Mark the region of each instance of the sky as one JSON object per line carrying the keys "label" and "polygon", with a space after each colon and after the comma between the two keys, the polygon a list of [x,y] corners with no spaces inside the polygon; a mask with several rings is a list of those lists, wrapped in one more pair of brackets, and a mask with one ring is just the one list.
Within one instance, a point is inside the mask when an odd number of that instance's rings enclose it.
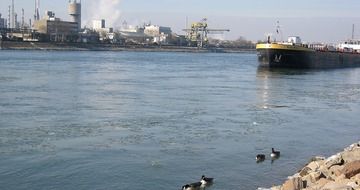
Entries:
{"label": "sky", "polygon": [[[300,36],[305,42],[317,42],[336,43],[351,38],[352,34],[352,25],[355,24],[355,37],[360,39],[360,0],[243,0],[82,0],[82,25],[91,26],[92,19],[106,19],[107,27],[120,27],[125,20],[130,25],[140,25],[147,23],[171,27],[173,31],[179,34],[183,34],[182,29],[186,28],[186,23],[200,21],[203,17],[208,19],[209,28],[220,29],[230,29],[231,32],[216,36],[227,39],[238,39],[240,36],[252,41],[263,40],[267,34],[274,34],[274,38],[286,40],[287,36]],[[51,10],[55,12],[56,16],[64,20],[69,20],[67,13],[67,4],[70,0],[41,0],[40,13],[42,16],[46,10]],[[25,9],[25,21],[28,21],[34,13],[34,0],[15,0],[15,10],[20,16],[22,7]],[[3,17],[7,17],[8,7],[11,3],[11,0],[0,0],[0,13],[2,13]],[[279,20],[282,35],[276,35],[276,27]]]}

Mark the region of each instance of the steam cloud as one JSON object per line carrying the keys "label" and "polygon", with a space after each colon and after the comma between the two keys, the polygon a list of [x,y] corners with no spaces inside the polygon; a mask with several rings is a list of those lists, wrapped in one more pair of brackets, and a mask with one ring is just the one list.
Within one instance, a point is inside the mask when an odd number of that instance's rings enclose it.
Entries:
{"label": "steam cloud", "polygon": [[91,7],[87,10],[91,11],[88,14],[91,19],[92,20],[96,20],[105,19],[106,21],[106,27],[116,27],[121,25],[120,19],[121,13],[120,9],[119,11],[121,0],[91,0],[93,1],[89,1],[89,7]]}

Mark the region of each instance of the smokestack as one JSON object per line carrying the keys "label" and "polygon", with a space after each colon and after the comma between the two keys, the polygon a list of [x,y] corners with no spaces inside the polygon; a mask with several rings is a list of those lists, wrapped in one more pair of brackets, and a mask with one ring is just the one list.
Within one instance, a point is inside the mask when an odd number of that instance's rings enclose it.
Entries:
{"label": "smokestack", "polygon": [[24,29],[24,21],[25,23],[24,18],[24,9],[22,9],[22,17],[21,28]]}
{"label": "smokestack", "polygon": [[7,28],[11,28],[11,6],[9,6],[8,9],[8,24]]}
{"label": "smokestack", "polygon": [[35,6],[34,17],[34,21],[39,20],[40,20],[39,10],[40,4],[40,0],[35,0]]}
{"label": "smokestack", "polygon": [[16,23],[15,18],[15,13],[14,0],[12,0],[11,16],[12,17],[11,24],[11,28],[15,28]]}
{"label": "smokestack", "polygon": [[17,30],[18,26],[18,16],[16,12],[14,15],[14,20],[15,20],[14,24],[15,22],[14,28],[16,28]]}
{"label": "smokestack", "polygon": [[38,0],[37,4],[38,2],[37,7],[37,8],[36,12],[37,20],[40,20],[40,15],[39,11],[40,7],[40,0]]}

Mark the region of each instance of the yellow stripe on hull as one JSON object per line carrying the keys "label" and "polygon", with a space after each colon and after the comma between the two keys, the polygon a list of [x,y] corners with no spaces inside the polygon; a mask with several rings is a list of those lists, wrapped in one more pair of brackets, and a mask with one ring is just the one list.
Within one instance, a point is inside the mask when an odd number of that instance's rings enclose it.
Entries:
{"label": "yellow stripe on hull", "polygon": [[257,50],[263,49],[276,50],[284,50],[301,51],[315,51],[315,50],[305,47],[297,45],[280,44],[276,43],[260,43],[262,44],[257,44],[256,47]]}

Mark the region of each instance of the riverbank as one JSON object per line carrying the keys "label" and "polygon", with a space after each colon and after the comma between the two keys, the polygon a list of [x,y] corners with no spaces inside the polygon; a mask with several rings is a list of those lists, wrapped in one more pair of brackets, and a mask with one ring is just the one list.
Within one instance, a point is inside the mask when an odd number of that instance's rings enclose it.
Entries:
{"label": "riverbank", "polygon": [[4,41],[0,41],[0,50],[32,50],[55,51],[130,51],[153,52],[180,52],[203,53],[208,53],[212,52],[217,53],[239,53],[254,52],[256,49],[231,48],[202,48],[200,49],[196,47],[171,46],[156,46],[134,45],[120,45],[116,44],[90,43],[56,43],[34,42],[24,42]]}
{"label": "riverbank", "polygon": [[[287,180],[283,184],[279,186],[275,186],[267,190],[360,190],[360,142],[353,144],[346,148],[341,152],[327,158],[322,157],[318,156],[311,159],[308,164],[307,164],[295,174],[293,176],[289,176]],[[259,190],[265,190],[264,188],[259,188]]]}

